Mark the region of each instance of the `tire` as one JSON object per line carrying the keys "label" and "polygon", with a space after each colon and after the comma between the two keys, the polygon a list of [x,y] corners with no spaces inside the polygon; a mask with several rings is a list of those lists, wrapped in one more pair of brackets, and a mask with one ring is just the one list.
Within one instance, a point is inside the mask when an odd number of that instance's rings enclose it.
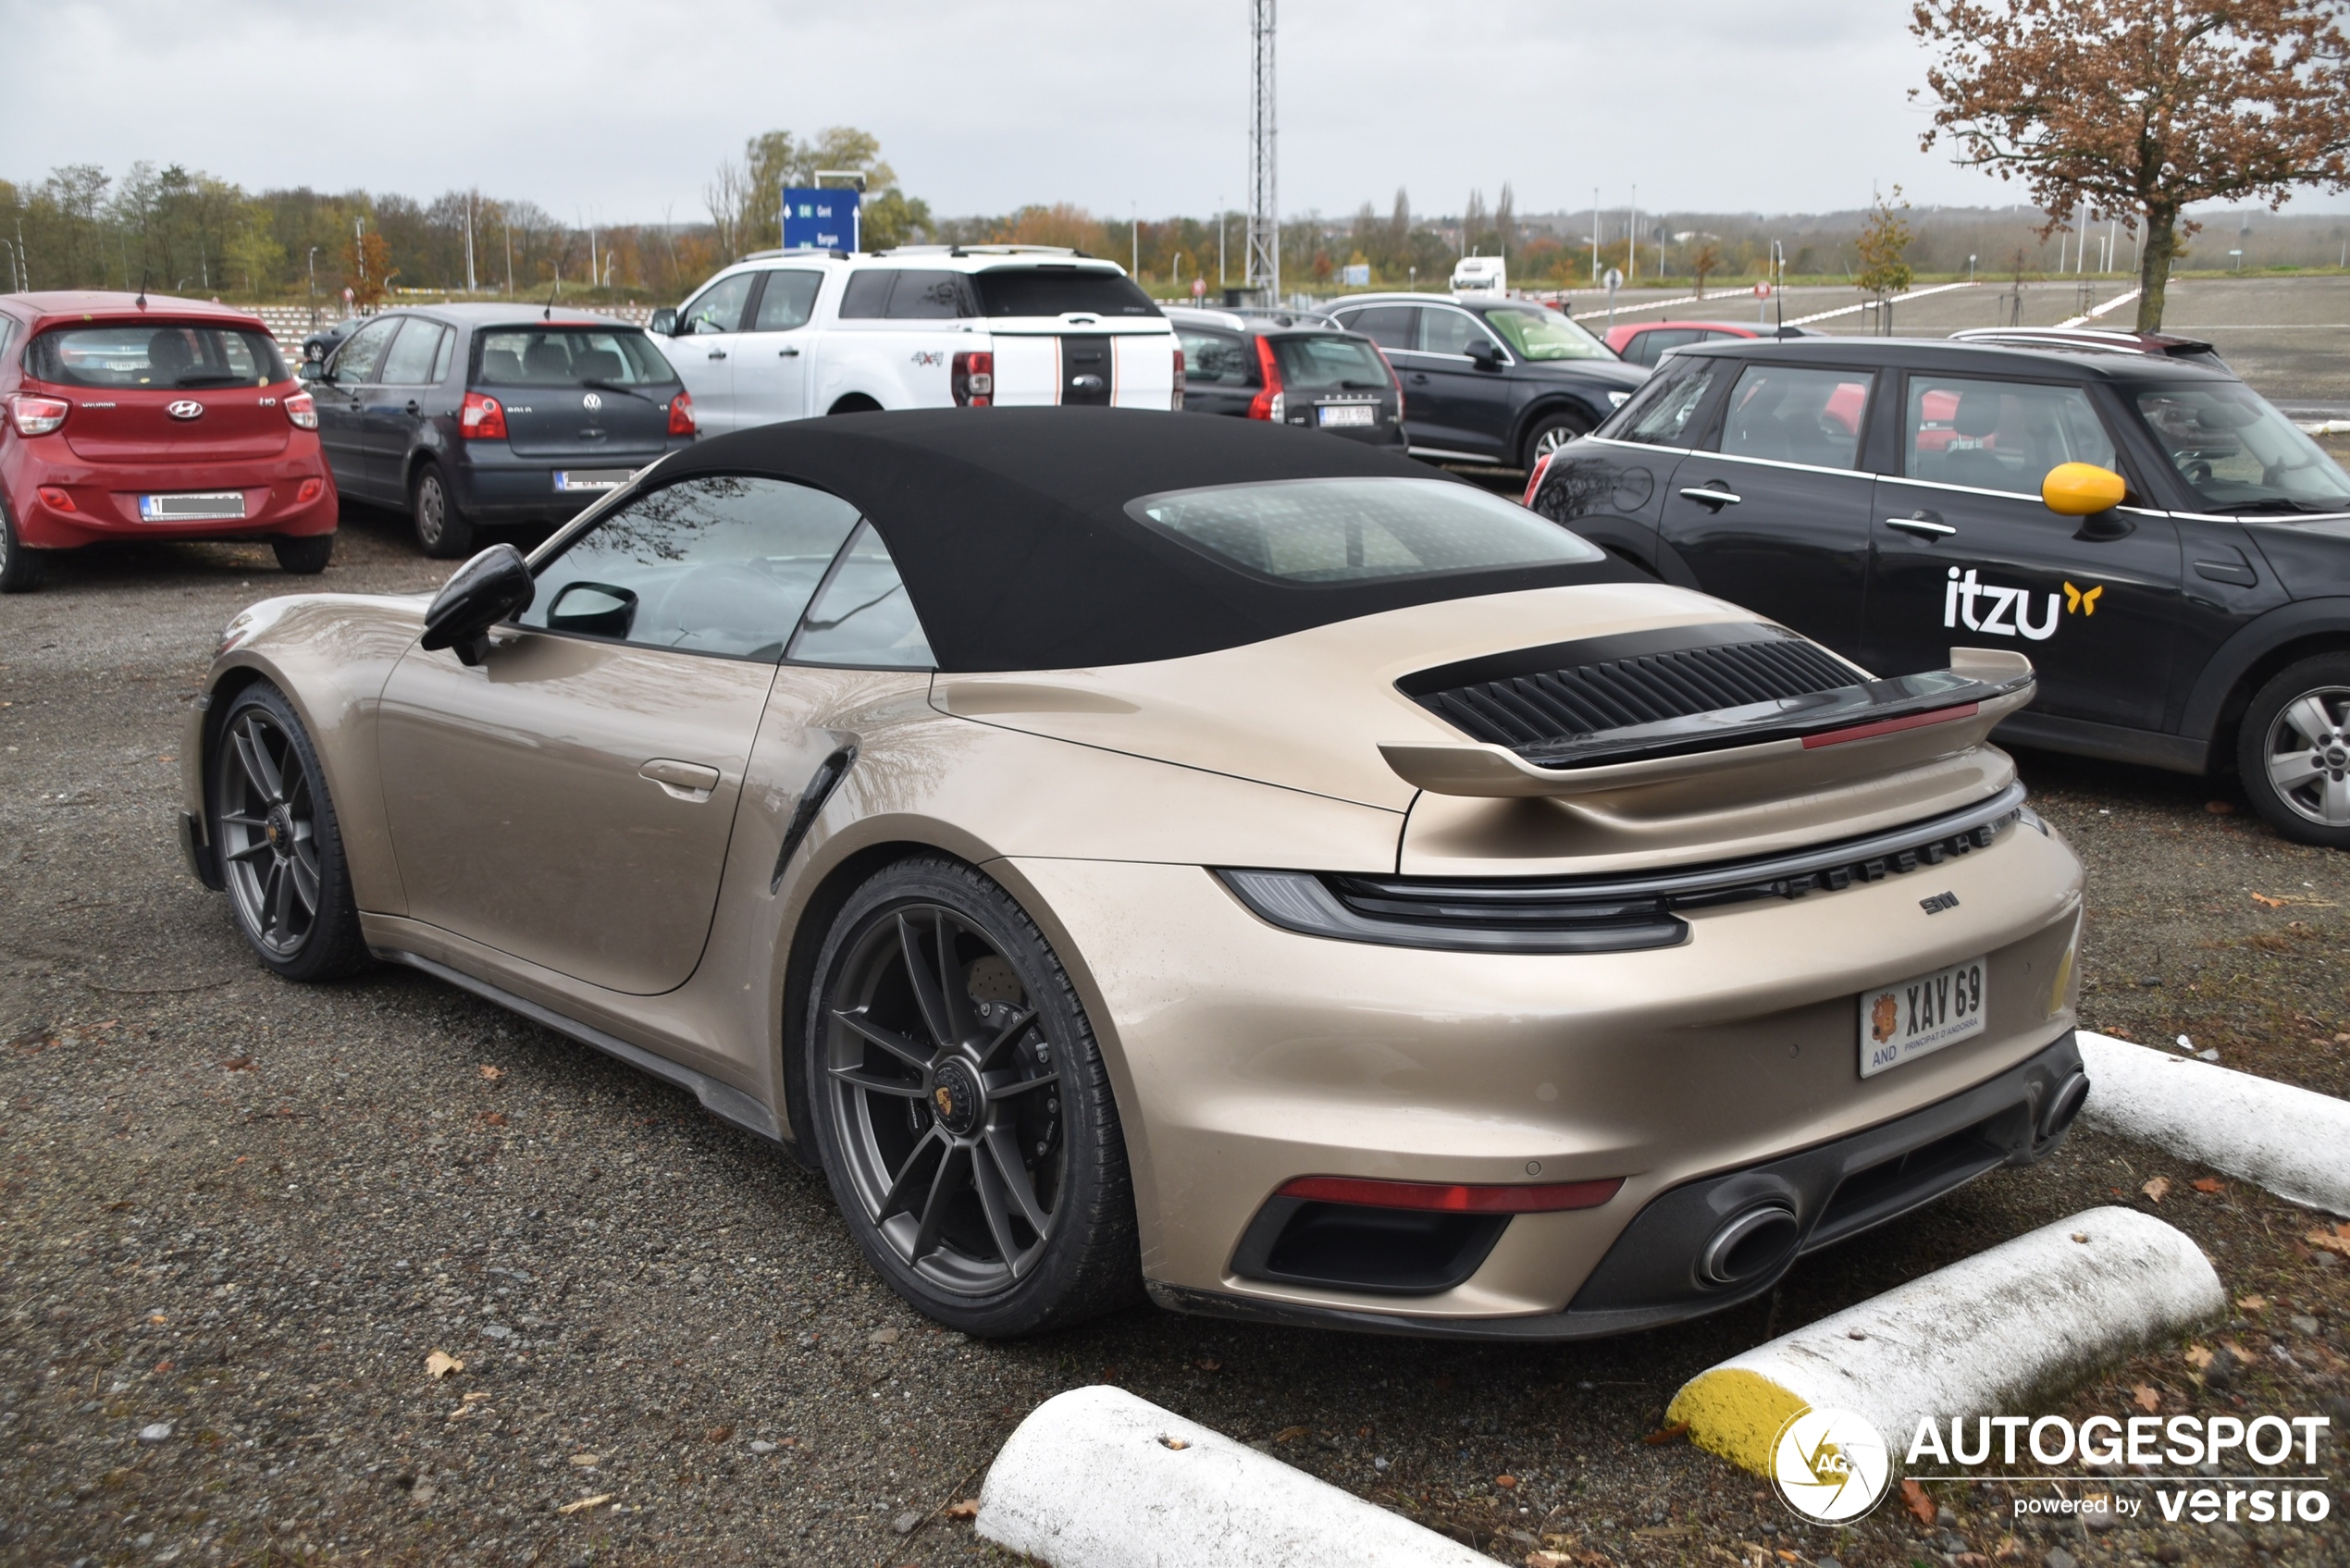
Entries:
{"label": "tire", "polygon": [[263,681],[240,691],[222,719],[209,760],[208,794],[213,844],[237,925],[264,964],[284,978],[298,982],[326,981],[352,973],[368,964],[335,813],[315,750],[301,722],[278,688]]}
{"label": "tire", "polygon": [[1530,472],[1539,460],[1559,446],[1590,433],[1597,426],[1580,411],[1559,410],[1539,415],[1528,429],[1523,440],[1519,455],[1519,466]]}
{"label": "tire", "polygon": [[470,556],[474,548],[474,525],[459,508],[439,462],[429,459],[419,464],[412,477],[410,488],[411,517],[423,554],[432,559],[455,559]]}
{"label": "tire", "polygon": [[45,579],[48,552],[33,549],[23,544],[11,513],[4,503],[0,503],[0,594],[30,593],[38,589]]}
{"label": "tire", "polygon": [[336,535],[330,533],[299,537],[277,536],[272,538],[272,547],[281,570],[291,574],[314,575],[323,572],[330,560]]}
{"label": "tire", "polygon": [[2350,653],[2332,653],[2304,660],[2279,673],[2256,693],[2237,732],[2237,762],[2243,786],[2254,809],[2286,838],[2314,846],[2350,850]]}
{"label": "tire", "polygon": [[847,1224],[873,1266],[902,1297],[936,1320],[975,1336],[1013,1337],[1062,1327],[1124,1306],[1140,1296],[1139,1250],[1130,1176],[1115,1102],[1095,1038],[1066,971],[1033,921],[1006,890],[971,866],[942,857],[920,857],[886,866],[848,897],[821,947],[798,1049],[817,1154]]}

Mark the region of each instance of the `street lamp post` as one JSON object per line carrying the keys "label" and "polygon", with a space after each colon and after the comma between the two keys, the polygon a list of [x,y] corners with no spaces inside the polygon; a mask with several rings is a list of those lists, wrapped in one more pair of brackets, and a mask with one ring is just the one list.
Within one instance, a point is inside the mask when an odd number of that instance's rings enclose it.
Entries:
{"label": "street lamp post", "polygon": [[314,245],[309,247],[307,260],[309,286],[311,326],[315,331],[319,324],[318,311],[316,303],[315,258],[319,247]]}

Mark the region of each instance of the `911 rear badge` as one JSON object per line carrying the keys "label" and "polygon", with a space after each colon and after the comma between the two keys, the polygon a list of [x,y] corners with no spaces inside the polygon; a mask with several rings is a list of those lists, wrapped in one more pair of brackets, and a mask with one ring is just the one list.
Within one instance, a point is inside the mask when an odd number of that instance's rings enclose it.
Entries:
{"label": "911 rear badge", "polygon": [[1930,916],[1958,907],[1960,902],[1954,892],[1946,891],[1920,900],[1920,907]]}

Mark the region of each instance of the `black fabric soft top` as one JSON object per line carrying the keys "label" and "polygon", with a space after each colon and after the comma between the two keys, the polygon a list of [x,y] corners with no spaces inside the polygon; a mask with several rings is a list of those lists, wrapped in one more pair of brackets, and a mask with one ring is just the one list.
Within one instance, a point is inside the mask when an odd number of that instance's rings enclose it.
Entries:
{"label": "black fabric soft top", "polygon": [[806,419],[712,437],[662,463],[656,484],[704,474],[756,474],[803,482],[841,496],[869,517],[891,549],[941,670],[971,673],[1105,666],[1197,655],[1412,604],[1559,585],[1645,580],[1619,560],[1335,585],[1293,585],[1260,580],[1218,564],[1128,516],[1127,501],[1163,491],[1256,481],[1368,476],[1444,479],[1438,470],[1335,438],[1238,419],[1095,407],[880,412]]}

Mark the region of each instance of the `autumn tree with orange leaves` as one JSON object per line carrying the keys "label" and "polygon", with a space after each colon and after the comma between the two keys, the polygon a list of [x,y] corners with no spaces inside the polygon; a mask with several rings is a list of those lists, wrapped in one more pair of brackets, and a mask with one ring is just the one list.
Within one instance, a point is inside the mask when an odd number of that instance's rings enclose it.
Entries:
{"label": "autumn tree with orange leaves", "polygon": [[2043,238],[2077,209],[2091,204],[2145,226],[2136,327],[2144,332],[2160,328],[2167,282],[2182,240],[2200,227],[2183,215],[2193,202],[2251,198],[2279,208],[2297,185],[2350,190],[2350,42],[2343,34],[2341,0],[1919,0],[1911,31],[1938,53],[1926,86],[1940,102],[1922,145],[1948,139],[1960,166],[1995,169],[2002,179],[2020,179],[2049,217]]}

